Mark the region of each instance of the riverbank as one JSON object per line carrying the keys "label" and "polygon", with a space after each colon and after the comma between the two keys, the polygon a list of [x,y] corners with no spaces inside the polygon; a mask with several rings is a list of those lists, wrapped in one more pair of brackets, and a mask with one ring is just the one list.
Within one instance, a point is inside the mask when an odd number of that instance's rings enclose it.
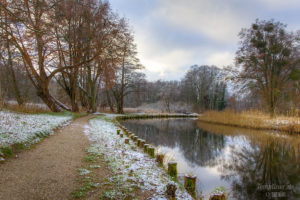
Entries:
{"label": "riverbank", "polygon": [[[86,128],[85,132],[92,144],[87,151],[91,157],[102,157],[106,165],[112,173],[108,181],[111,184],[116,186],[112,187],[102,193],[102,199],[124,199],[128,198],[147,199],[168,199],[166,192],[168,184],[176,185],[176,198],[179,200],[192,200],[191,196],[187,193],[183,187],[176,182],[172,180],[165,170],[159,166],[155,159],[144,153],[143,149],[138,148],[133,141],[129,140],[129,144],[125,144],[125,139],[129,139],[123,131],[118,135],[116,130],[121,129],[116,125],[115,118],[119,115],[105,115],[91,120]],[[123,137],[119,136],[123,133]]]}
{"label": "riverbank", "polygon": [[300,134],[300,118],[298,117],[276,116],[272,118],[268,115],[264,113],[257,111],[253,111],[235,112],[230,110],[220,111],[208,111],[204,113],[198,117],[199,121],[216,124],[245,128],[260,130],[271,130],[287,132],[293,134]]}

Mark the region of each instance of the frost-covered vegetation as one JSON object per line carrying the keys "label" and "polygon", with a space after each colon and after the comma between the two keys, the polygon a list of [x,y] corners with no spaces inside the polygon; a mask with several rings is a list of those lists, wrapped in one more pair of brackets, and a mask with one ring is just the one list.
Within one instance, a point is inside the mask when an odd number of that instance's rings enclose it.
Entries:
{"label": "frost-covered vegetation", "polygon": [[120,187],[115,188],[116,191],[112,191],[111,194],[115,196],[111,197],[117,199],[123,194],[119,191],[131,191],[131,189],[138,188],[144,191],[152,191],[152,199],[166,198],[165,193],[167,183],[175,184],[177,187],[176,193],[177,199],[186,199],[184,200],[192,199],[179,184],[171,180],[171,179],[162,168],[158,167],[157,163],[132,143],[128,145],[124,143],[124,138],[121,138],[116,134],[117,128],[111,120],[107,117],[104,117],[90,120],[90,126],[86,126],[86,133],[93,144],[89,149],[90,153],[96,154],[104,156],[105,161],[109,167],[116,175],[111,177],[113,183],[116,178]]}
{"label": "frost-covered vegetation", "polygon": [[54,115],[50,114],[23,114],[15,113],[7,111],[0,111],[0,147],[4,148],[10,146],[14,144],[32,144],[38,142],[42,138],[46,136],[54,134],[54,129],[67,123],[72,119],[72,115],[66,115],[58,114]]}

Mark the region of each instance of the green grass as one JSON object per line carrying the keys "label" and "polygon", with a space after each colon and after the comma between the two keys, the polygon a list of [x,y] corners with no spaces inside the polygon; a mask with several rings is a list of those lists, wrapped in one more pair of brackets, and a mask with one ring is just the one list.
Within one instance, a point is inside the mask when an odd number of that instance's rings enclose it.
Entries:
{"label": "green grass", "polygon": [[96,160],[98,157],[98,155],[93,153],[89,153],[88,156],[87,156],[84,158],[86,162],[92,162],[96,161]]}
{"label": "green grass", "polygon": [[85,116],[88,114],[84,112],[82,112],[78,113],[66,111],[61,111],[63,112],[49,112],[39,113],[37,114],[45,115],[60,116],[69,116],[75,119],[81,117]]}
{"label": "green grass", "polygon": [[10,147],[4,147],[0,149],[0,150],[4,155],[4,156],[9,158],[12,157],[13,157],[14,153],[12,148]]}
{"label": "green grass", "polygon": [[73,197],[79,199],[77,198],[82,198],[86,196],[86,193],[92,189],[92,188],[96,186],[92,183],[91,182],[87,182],[87,183],[76,191],[72,193]]}

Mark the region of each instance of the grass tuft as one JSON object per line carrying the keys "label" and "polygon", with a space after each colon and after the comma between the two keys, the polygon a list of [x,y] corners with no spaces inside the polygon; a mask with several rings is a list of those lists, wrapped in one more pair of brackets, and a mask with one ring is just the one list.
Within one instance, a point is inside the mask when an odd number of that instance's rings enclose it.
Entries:
{"label": "grass tuft", "polygon": [[10,147],[4,147],[0,149],[0,150],[3,154],[4,156],[8,158],[13,157],[14,153],[12,148]]}

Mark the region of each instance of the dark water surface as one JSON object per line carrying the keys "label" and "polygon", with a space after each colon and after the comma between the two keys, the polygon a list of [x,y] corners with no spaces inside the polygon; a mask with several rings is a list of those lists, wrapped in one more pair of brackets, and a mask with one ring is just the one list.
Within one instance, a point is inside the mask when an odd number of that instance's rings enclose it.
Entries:
{"label": "dark water surface", "polygon": [[126,120],[121,123],[141,138],[146,140],[146,143],[153,144],[159,151],[167,154],[166,160],[173,159],[178,162],[178,168],[179,176],[183,176],[186,172],[197,176],[197,192],[203,195],[205,199],[209,199],[209,194],[214,191],[216,187],[224,187],[230,199],[300,199],[300,140],[299,136],[291,136],[270,132],[262,132],[245,129],[240,129],[201,123],[194,119],[146,119],[142,120]]}

